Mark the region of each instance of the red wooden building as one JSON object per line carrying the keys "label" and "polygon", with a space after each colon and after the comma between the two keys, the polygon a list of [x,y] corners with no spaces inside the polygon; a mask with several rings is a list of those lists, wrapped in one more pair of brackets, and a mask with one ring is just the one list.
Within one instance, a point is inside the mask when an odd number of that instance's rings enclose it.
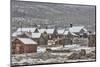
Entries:
{"label": "red wooden building", "polygon": [[32,39],[26,38],[16,38],[16,39],[12,41],[12,54],[17,54],[30,53],[37,52],[37,42],[33,41]]}

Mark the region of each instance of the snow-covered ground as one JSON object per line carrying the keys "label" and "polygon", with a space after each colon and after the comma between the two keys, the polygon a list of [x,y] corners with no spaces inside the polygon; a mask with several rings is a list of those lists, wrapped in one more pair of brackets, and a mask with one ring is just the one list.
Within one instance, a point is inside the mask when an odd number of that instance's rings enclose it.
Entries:
{"label": "snow-covered ground", "polygon": [[47,50],[46,49],[45,47],[37,47],[37,53],[43,53]]}
{"label": "snow-covered ground", "polygon": [[[86,61],[94,61],[95,59],[95,53],[94,53],[91,51],[95,51],[95,47],[90,47],[82,46],[75,44],[73,45],[65,45],[65,47],[60,46],[56,47],[49,47],[52,51],[52,52],[46,52],[46,48],[48,47],[44,47],[39,46],[37,50],[37,53],[33,53],[21,54],[16,54],[12,55],[12,65],[24,65],[35,64],[50,63],[58,63],[71,62]],[[79,54],[81,53],[78,53],[82,50],[80,49],[84,49],[86,51],[86,55],[84,56],[80,56]],[[53,52],[55,50],[61,51],[60,50],[62,51],[63,50],[69,50],[72,52]],[[77,59],[73,58],[75,59],[70,59],[69,57],[73,55],[75,54]]]}

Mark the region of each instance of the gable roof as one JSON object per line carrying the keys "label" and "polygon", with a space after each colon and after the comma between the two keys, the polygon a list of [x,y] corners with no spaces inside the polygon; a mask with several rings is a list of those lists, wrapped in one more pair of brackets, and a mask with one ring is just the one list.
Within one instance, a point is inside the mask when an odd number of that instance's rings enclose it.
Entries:
{"label": "gable roof", "polygon": [[74,33],[64,29],[60,29],[56,31],[59,33],[57,34],[68,35],[68,33],[69,33],[74,36],[79,36]]}
{"label": "gable roof", "polygon": [[88,31],[83,27],[85,26],[74,26],[68,29],[70,30],[68,31],[73,32],[80,32],[82,28],[84,31]]}
{"label": "gable roof", "polygon": [[39,29],[39,32],[42,33],[47,30],[45,29]]}
{"label": "gable roof", "polygon": [[31,37],[34,38],[40,38],[41,34],[42,33],[32,33]]}
{"label": "gable roof", "polygon": [[55,29],[39,29],[39,32],[42,33],[45,31],[49,34],[53,34],[54,30]]}
{"label": "gable roof", "polygon": [[[18,28],[16,32],[12,33],[13,38],[14,37],[18,37],[16,36],[21,35],[26,32],[33,32],[37,29],[35,28]],[[21,33],[21,31],[22,31],[22,32]]]}
{"label": "gable roof", "polygon": [[12,33],[13,38],[14,37],[18,37],[16,36],[21,35],[24,33],[20,32],[16,32]]}
{"label": "gable roof", "polygon": [[33,40],[29,38],[16,38],[25,44],[36,44],[38,43]]}
{"label": "gable roof", "polygon": [[33,32],[37,29],[35,28],[19,28],[18,27],[17,32],[22,32],[20,31],[25,32]]}
{"label": "gable roof", "polygon": [[74,36],[79,36],[74,33],[69,31],[65,31],[64,34],[64,35],[68,35],[69,33]]}
{"label": "gable roof", "polygon": [[65,30],[66,29],[61,29],[57,30],[58,34],[63,34]]}

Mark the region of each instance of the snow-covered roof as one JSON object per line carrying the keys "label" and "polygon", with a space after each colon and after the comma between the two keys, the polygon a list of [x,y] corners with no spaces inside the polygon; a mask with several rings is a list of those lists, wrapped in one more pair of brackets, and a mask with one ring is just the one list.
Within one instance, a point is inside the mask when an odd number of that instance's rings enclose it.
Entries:
{"label": "snow-covered roof", "polygon": [[34,32],[36,28],[19,28],[18,27],[17,32],[22,32],[20,31],[25,32]]}
{"label": "snow-covered roof", "polygon": [[66,29],[61,29],[57,30],[58,34],[63,34],[65,30]]}
{"label": "snow-covered roof", "polygon": [[14,37],[18,37],[16,36],[21,35],[24,33],[20,32],[16,32],[12,33],[13,38]]}
{"label": "snow-covered roof", "polygon": [[54,30],[55,29],[47,29],[46,33],[47,32],[49,34],[53,34]]}
{"label": "snow-covered roof", "polygon": [[40,38],[41,34],[42,33],[32,33],[32,36],[30,37],[35,38]]}
{"label": "snow-covered roof", "polygon": [[72,32],[66,31],[65,30],[64,35],[68,35],[68,33],[69,33],[74,36],[79,36]]}
{"label": "snow-covered roof", "polygon": [[70,30],[68,31],[73,32],[80,32],[82,28],[84,31],[88,31],[83,27],[85,26],[74,26],[68,29]]}
{"label": "snow-covered roof", "polygon": [[42,33],[45,31],[49,34],[53,34],[54,30],[55,29],[39,29],[39,32]]}
{"label": "snow-covered roof", "polygon": [[[21,35],[26,32],[34,32],[36,28],[18,28],[16,32],[12,33],[13,38],[14,37],[17,37],[17,35]],[[21,33],[21,31],[22,31],[22,32]]]}
{"label": "snow-covered roof", "polygon": [[70,33],[74,36],[78,36],[78,35],[72,32]]}
{"label": "snow-covered roof", "polygon": [[39,32],[42,33],[47,30],[45,29],[39,29]]}
{"label": "snow-covered roof", "polygon": [[16,38],[21,41],[25,44],[36,44],[38,43],[33,40],[29,38]]}
{"label": "snow-covered roof", "polygon": [[67,35],[68,35],[69,31],[72,35],[77,36],[76,34],[67,30],[63,29],[61,29],[57,30],[58,34]]}
{"label": "snow-covered roof", "polygon": [[[21,35],[22,33],[23,31],[23,33],[26,32],[32,32],[32,37],[34,38],[35,37],[39,37],[41,32],[42,34],[45,30],[48,34],[53,34],[54,33],[54,29],[53,28],[51,29],[39,29],[39,34],[38,32],[37,34],[33,32],[37,29],[35,28],[18,28],[17,31],[12,34],[12,36],[16,37],[17,35]],[[71,34],[75,35],[77,35],[73,33],[78,32],[79,32],[83,29],[86,33],[88,31],[83,27],[85,26],[74,26],[72,27],[71,27],[67,30],[63,29],[59,29],[57,30],[58,34],[67,34],[69,32],[67,31],[74,32]],[[21,33],[21,31],[22,31],[22,32]],[[37,36],[34,36],[35,35]]]}

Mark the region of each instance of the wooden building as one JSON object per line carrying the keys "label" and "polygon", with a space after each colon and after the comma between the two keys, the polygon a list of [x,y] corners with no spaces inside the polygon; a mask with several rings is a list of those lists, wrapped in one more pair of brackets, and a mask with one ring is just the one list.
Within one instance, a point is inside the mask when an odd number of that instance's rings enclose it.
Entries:
{"label": "wooden building", "polygon": [[77,37],[78,37],[78,35],[65,29],[61,29],[59,30],[58,31],[58,36],[56,42],[56,44],[63,45],[69,45],[73,44],[73,39]]}
{"label": "wooden building", "polygon": [[46,32],[48,35],[48,39],[52,39],[55,38],[56,33],[57,33],[56,29],[40,29],[39,32],[42,33]]}
{"label": "wooden building", "polygon": [[58,29],[57,32],[58,32],[57,36],[60,38],[62,38],[64,35],[65,29]]}
{"label": "wooden building", "polygon": [[[28,38],[32,39],[32,40],[37,42],[39,46],[40,45],[48,45],[48,43],[51,44],[57,44],[61,45],[74,44],[72,43],[76,44],[79,43],[78,40],[79,38],[83,38],[83,37],[87,38],[87,30],[83,27],[85,26],[72,26],[72,23],[69,28],[66,28],[66,27],[62,29],[58,28],[60,29],[54,28],[46,28],[38,29],[37,27],[35,28],[18,28],[17,31],[12,34],[12,37],[16,38],[17,37],[24,38]],[[73,41],[74,39],[74,43]]]}
{"label": "wooden building", "polygon": [[88,36],[88,46],[91,47],[96,47],[96,35],[94,34],[92,34]]}
{"label": "wooden building", "polygon": [[39,42],[41,35],[41,33],[34,33],[28,34],[29,33],[25,34],[30,38],[38,43],[39,46]]}
{"label": "wooden building", "polygon": [[28,53],[32,53],[37,52],[37,44],[38,46],[37,42],[33,41],[32,39],[26,38],[16,38],[16,39],[12,41],[12,54],[19,54]]}
{"label": "wooden building", "polygon": [[48,43],[48,35],[46,31],[45,30],[43,34],[42,32],[39,40],[39,45],[47,45]]}
{"label": "wooden building", "polygon": [[83,26],[71,26],[69,29],[69,31],[74,33],[80,36],[81,37],[87,37],[87,33],[88,33],[87,29]]}

